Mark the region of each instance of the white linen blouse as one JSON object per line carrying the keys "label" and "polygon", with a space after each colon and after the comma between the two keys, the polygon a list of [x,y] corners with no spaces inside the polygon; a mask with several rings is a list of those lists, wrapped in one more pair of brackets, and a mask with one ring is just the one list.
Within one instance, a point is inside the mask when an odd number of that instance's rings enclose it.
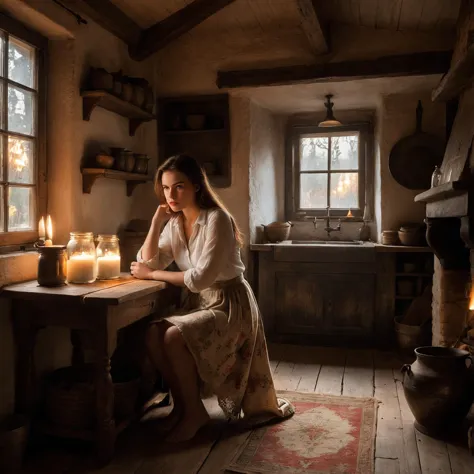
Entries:
{"label": "white linen blouse", "polygon": [[171,218],[162,230],[159,240],[157,252],[151,259],[143,261],[141,248],[137,255],[137,261],[146,264],[154,270],[162,270],[167,268],[174,260],[180,270],[184,272],[184,284],[192,293],[198,293],[215,283],[232,279],[244,273],[245,267],[241,259],[240,249],[235,239],[231,220],[229,215],[219,207],[211,209],[202,209],[193,226],[192,234],[187,245],[181,217]]}

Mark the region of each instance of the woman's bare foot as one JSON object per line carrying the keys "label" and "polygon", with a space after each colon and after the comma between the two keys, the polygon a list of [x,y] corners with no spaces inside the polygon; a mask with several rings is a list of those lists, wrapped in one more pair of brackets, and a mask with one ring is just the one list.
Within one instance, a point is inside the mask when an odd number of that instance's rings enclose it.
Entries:
{"label": "woman's bare foot", "polygon": [[207,424],[210,418],[203,404],[201,404],[201,407],[196,411],[188,415],[185,413],[173,429],[166,438],[166,441],[175,443],[189,440],[193,438],[200,428]]}

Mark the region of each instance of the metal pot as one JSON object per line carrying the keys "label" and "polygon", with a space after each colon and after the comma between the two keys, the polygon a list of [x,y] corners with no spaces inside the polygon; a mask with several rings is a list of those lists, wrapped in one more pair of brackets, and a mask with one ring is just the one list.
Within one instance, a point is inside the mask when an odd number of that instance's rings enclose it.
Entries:
{"label": "metal pot", "polygon": [[[402,366],[404,392],[409,406],[416,420],[415,427],[420,431],[431,436],[443,435],[451,428],[457,427],[461,424],[468,412],[474,400],[474,382],[472,366],[472,359],[467,351],[452,348],[427,346],[417,348],[415,352],[417,359],[413,364],[406,364]],[[471,363],[466,363],[469,358]]]}
{"label": "metal pot", "polygon": [[275,221],[267,225],[262,225],[266,239],[270,242],[274,243],[279,242],[284,240],[288,240],[290,233],[291,227],[293,227],[293,223],[289,221],[283,222],[279,221]]}

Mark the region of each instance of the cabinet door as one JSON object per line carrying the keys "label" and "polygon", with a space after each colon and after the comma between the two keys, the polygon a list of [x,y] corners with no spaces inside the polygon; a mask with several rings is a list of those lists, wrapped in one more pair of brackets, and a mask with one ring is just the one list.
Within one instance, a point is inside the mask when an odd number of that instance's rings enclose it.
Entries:
{"label": "cabinet door", "polygon": [[339,334],[359,336],[373,334],[375,297],[375,279],[374,275],[366,274],[339,274],[335,275],[327,275],[325,279],[325,288],[324,295],[325,305],[324,309],[325,315],[325,328],[328,333],[333,334]]}
{"label": "cabinet door", "polygon": [[325,324],[324,297],[325,287],[324,282],[325,276],[320,274],[288,272],[275,272],[275,300],[276,332],[284,334],[319,334],[323,333]]}

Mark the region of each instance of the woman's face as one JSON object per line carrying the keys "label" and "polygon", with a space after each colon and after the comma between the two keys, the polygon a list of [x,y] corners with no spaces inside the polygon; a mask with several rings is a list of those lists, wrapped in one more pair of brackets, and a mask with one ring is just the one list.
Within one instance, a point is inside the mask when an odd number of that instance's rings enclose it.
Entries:
{"label": "woman's face", "polygon": [[165,171],[162,176],[162,188],[167,203],[173,212],[177,212],[191,205],[195,204],[196,188],[187,177],[186,175],[180,172],[174,170],[172,171]]}

